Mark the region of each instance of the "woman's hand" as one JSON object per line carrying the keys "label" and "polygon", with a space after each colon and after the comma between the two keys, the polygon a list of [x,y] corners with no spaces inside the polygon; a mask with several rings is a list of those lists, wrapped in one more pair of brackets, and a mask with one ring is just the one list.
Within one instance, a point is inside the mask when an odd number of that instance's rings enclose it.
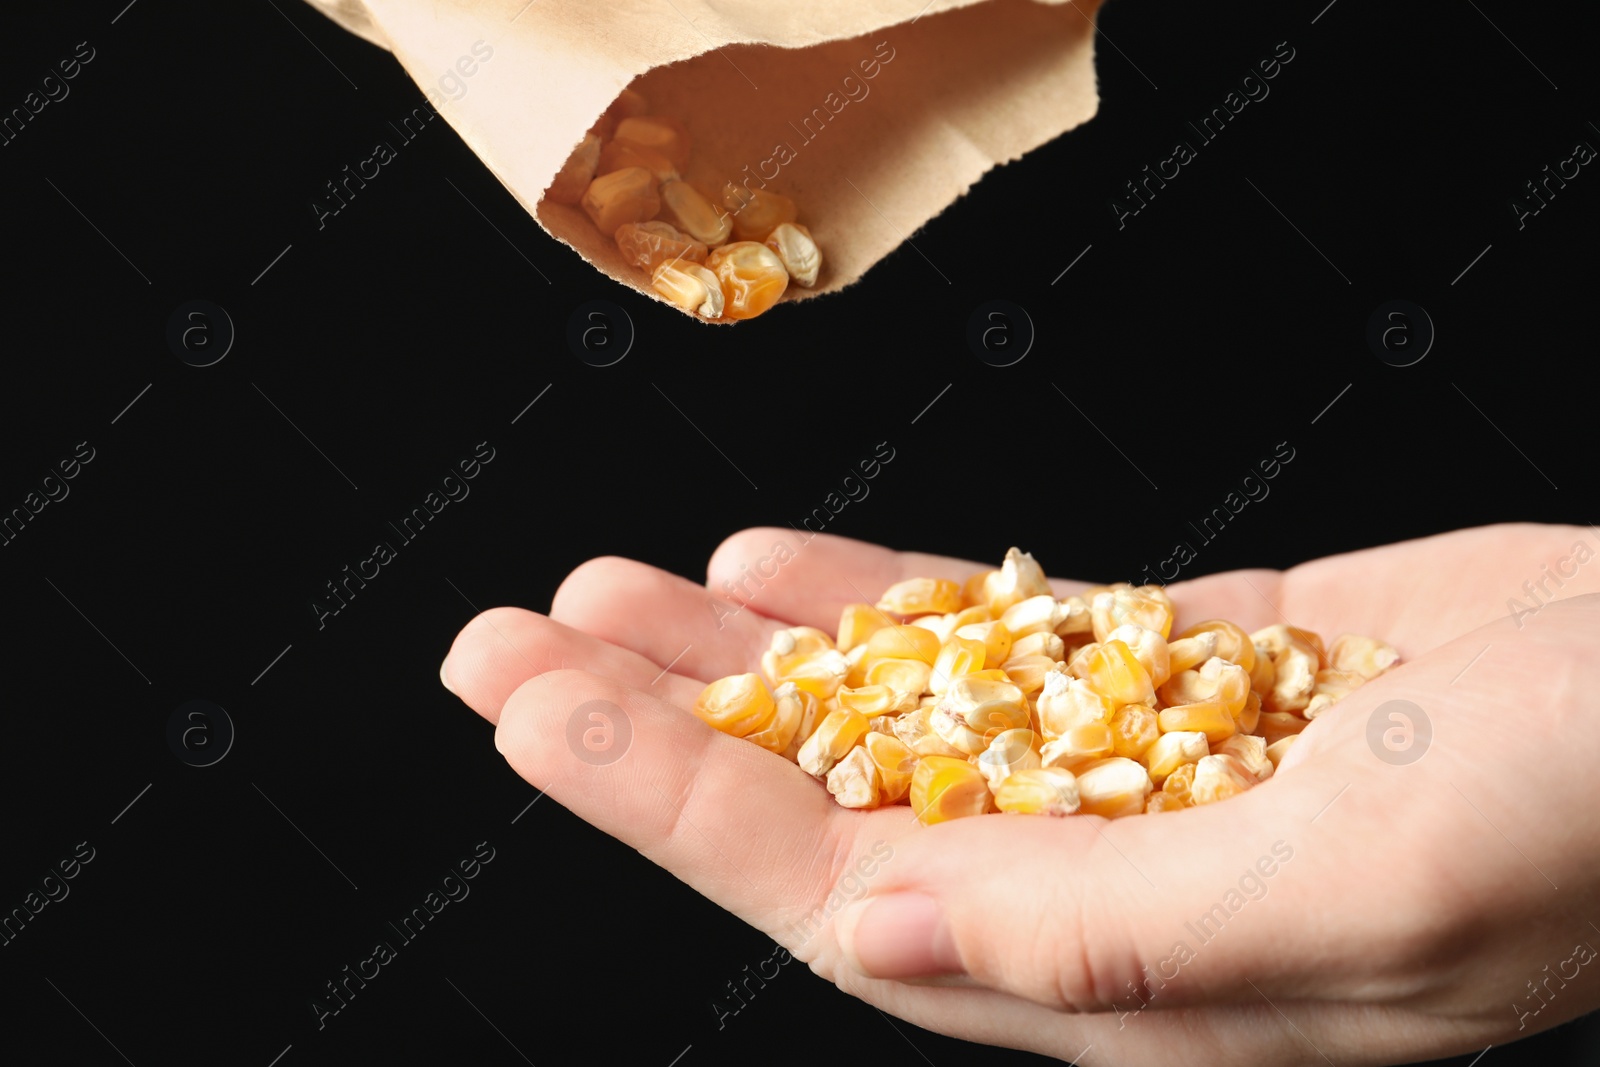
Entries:
{"label": "woman's hand", "polygon": [[[507,607],[483,613],[460,633],[441,671],[448,687],[496,726],[496,746],[525,779],[767,934],[846,992],[930,1030],[1097,1065],[1388,1063],[1474,1051],[1550,1027],[1600,1005],[1600,563],[1591,561],[1600,538],[1588,528],[1507,524],[1318,560],[1286,571],[1240,571],[1170,585],[1180,627],[1219,616],[1253,629],[1285,620],[1331,638],[1347,630],[1391,642],[1403,661],[1314,721],[1270,780],[1222,804],[1124,819],[993,816],[919,827],[905,805],[865,812],[840,808],[820,783],[776,755],[707,727],[688,711],[706,681],[753,669],[773,630],[802,623],[833,632],[844,603],[873,600],[891,582],[918,575],[964,579],[980,566],[817,534],[803,543],[792,530],[751,529],[729,538],[712,557],[705,587],[624,558],[586,562],[558,590],[549,617]],[[590,700],[631,740],[612,762],[569,741],[569,718],[587,729]],[[1056,581],[1060,597],[1084,584]]]}

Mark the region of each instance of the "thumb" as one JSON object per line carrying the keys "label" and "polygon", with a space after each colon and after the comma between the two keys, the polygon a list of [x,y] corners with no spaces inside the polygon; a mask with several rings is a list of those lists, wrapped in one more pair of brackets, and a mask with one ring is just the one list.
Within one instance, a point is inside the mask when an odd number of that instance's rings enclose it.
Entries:
{"label": "thumb", "polygon": [[1308,768],[1293,781],[1271,781],[1223,804],[1110,822],[1096,817],[991,816],[944,823],[907,836],[866,897],[840,913],[833,930],[844,964],[873,979],[913,979],[953,975],[1066,1012],[1100,1012],[1232,1000],[1329,995],[1340,988],[1359,989],[1367,961],[1398,952],[1390,918],[1376,919],[1350,899],[1349,857],[1337,844],[1354,831],[1312,819],[1343,782]]}

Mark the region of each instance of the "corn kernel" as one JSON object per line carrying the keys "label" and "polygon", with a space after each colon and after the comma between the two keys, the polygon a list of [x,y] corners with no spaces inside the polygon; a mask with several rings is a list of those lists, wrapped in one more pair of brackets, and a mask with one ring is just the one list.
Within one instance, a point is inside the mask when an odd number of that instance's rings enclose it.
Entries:
{"label": "corn kernel", "polygon": [[1001,783],[995,791],[995,806],[1002,812],[1017,814],[1036,814],[1052,816],[1064,816],[1076,813],[1080,807],[1080,799],[1075,774],[1058,767],[1039,767],[1017,771]]}
{"label": "corn kernel", "polygon": [[732,215],[734,237],[742,241],[764,241],[780,225],[793,223],[797,215],[795,202],[787,196],[729,182],[723,188],[722,203]]}
{"label": "corn kernel", "polygon": [[[822,258],[820,250],[806,227],[792,222],[785,222],[776,226],[762,239],[764,244],[775,253],[784,266],[791,280],[806,289],[815,285],[820,273]],[[734,233],[738,235],[739,221],[735,218]]]}
{"label": "corn kernel", "polygon": [[687,166],[690,153],[690,138],[686,128],[677,120],[666,116],[646,115],[626,118],[618,122],[612,136],[613,141],[657,152],[665,156],[681,171]]}
{"label": "corn kernel", "polygon": [[986,653],[984,646],[978,641],[953,636],[942,645],[933,665],[928,685],[932,693],[943,696],[954,678],[968,675],[984,668]]}
{"label": "corn kernel", "polygon": [[591,181],[581,198],[582,206],[601,233],[613,234],[625,223],[647,221],[658,213],[660,206],[655,177],[645,168],[631,167],[600,176]]}
{"label": "corn kernel", "polygon": [[790,681],[824,699],[835,694],[844,682],[849,668],[844,656],[831,648],[780,655],[770,648],[761,658],[762,673],[774,686]]}
{"label": "corn kernel", "polygon": [[869,686],[879,685],[888,687],[894,695],[894,702],[890,710],[896,713],[908,711],[916,707],[923,692],[927,690],[933,668],[921,660],[889,658],[874,661],[866,670],[866,680]]}
{"label": "corn kernel", "polygon": [[707,253],[706,246],[682,233],[668,223],[659,221],[648,221],[636,223],[625,223],[616,230],[615,239],[624,260],[651,273],[659,264],[669,261],[684,261],[703,264]]}
{"label": "corn kernel", "polygon": [[1061,603],[1049,594],[1040,594],[1018,602],[1003,611],[1001,621],[1016,641],[1035,632],[1053,632],[1062,621],[1064,613]]}
{"label": "corn kernel", "polygon": [[663,182],[658,192],[663,210],[681,229],[695,239],[711,247],[724,244],[732,233],[732,224],[728,215],[718,209],[697,189],[685,181],[676,179]]}
{"label": "corn kernel", "polygon": [[1113,818],[1142,813],[1152,789],[1151,779],[1138,762],[1118,757],[1111,757],[1090,764],[1076,773],[1080,802],[1080,809],[1083,813]]}
{"label": "corn kernel", "polygon": [[1208,631],[1185,636],[1171,640],[1167,646],[1169,657],[1169,677],[1180,672],[1197,668],[1207,660],[1218,655],[1218,633]]}
{"label": "corn kernel", "polygon": [[659,263],[652,272],[652,288],[677,307],[694,312],[706,318],[720,318],[723,310],[723,296],[719,280],[705,267],[698,263],[681,260],[670,260]]}
{"label": "corn kernel", "polygon": [[617,123],[624,119],[645,115],[649,110],[646,98],[636,90],[624,89],[596,122],[590,130],[606,141],[614,134]]}
{"label": "corn kernel", "polygon": [[1057,624],[1056,633],[1066,638],[1081,635],[1086,639],[1092,638],[1092,615],[1088,602],[1076,594],[1060,600],[1059,605],[1062,621]]}
{"label": "corn kernel", "polygon": [[1002,665],[1002,669],[1009,680],[1029,696],[1040,693],[1048,675],[1059,672],[1060,663],[1043,655],[1027,656],[1013,656]]}
{"label": "corn kernel", "polygon": [[930,716],[930,725],[943,740],[969,755],[981,754],[995,735],[1006,730],[1030,726],[1029,708],[1021,689],[1008,682],[977,678],[967,675],[953,680]]}
{"label": "corn kernel", "polygon": [[1256,734],[1263,737],[1269,746],[1281,739],[1298,734],[1306,728],[1308,721],[1290,712],[1274,712],[1262,711],[1259,718]]}
{"label": "corn kernel", "polygon": [[712,682],[702,691],[693,708],[694,714],[718,730],[741,738],[766,726],[775,711],[773,698],[757,674],[748,673],[726,677]]}
{"label": "corn kernel", "polygon": [[782,751],[784,758],[797,763],[799,750],[815,731],[818,723],[826,714],[823,701],[814,694],[799,689],[790,682],[774,691],[774,701],[780,708],[784,701],[789,701],[798,706],[799,711],[797,727],[791,739]]}
{"label": "corn kernel", "polygon": [[1140,587],[1118,586],[1109,591],[1096,594],[1089,602],[1092,627],[1096,640],[1104,642],[1115,628],[1128,623],[1134,623],[1156,631],[1165,639],[1170,635],[1173,615],[1170,599],[1155,587],[1148,586]]}
{"label": "corn kernel", "polygon": [[641,167],[649,171],[658,183],[679,178],[678,168],[665,155],[654,150],[623,142],[611,141],[600,150],[595,174],[602,175],[630,167]]}
{"label": "corn kernel", "polygon": [[981,581],[981,597],[995,617],[1001,617],[1007,609],[1032,597],[1051,594],[1051,588],[1043,570],[1031,554],[1023,552],[1018,547],[1012,547],[1007,552],[1000,569],[984,575]]}
{"label": "corn kernel", "polygon": [[1196,763],[1184,763],[1167,776],[1162,785],[1161,792],[1168,796],[1181,807],[1191,807],[1194,803],[1191,790],[1197,765]]}
{"label": "corn kernel", "polygon": [[1377,677],[1398,662],[1400,656],[1392,646],[1372,638],[1347,633],[1339,636],[1328,650],[1328,666],[1334,670],[1354,673],[1367,680]]}
{"label": "corn kernel", "polygon": [[1014,641],[1008,658],[1018,658],[1032,656],[1042,656],[1059,663],[1064,657],[1065,646],[1062,638],[1053,632],[1041,631],[1029,634]]}
{"label": "corn kernel", "polygon": [[601,139],[591,132],[583,138],[563,165],[546,192],[546,197],[558,203],[574,205],[579,203],[595,176],[601,155]]}
{"label": "corn kernel", "polygon": [[844,758],[867,731],[867,719],[859,713],[840,706],[829,712],[818,725],[816,730],[800,749],[797,761],[802,770],[818,778],[824,778],[839,760]]}
{"label": "corn kernel", "polygon": [[1114,744],[1114,754],[1125,758],[1138,759],[1160,737],[1157,712],[1147,705],[1132,703],[1119,708],[1109,722]]}
{"label": "corn kernel", "polygon": [[1365,682],[1364,676],[1356,672],[1329,669],[1316,672],[1311,698],[1300,714],[1308,720],[1314,719]]}
{"label": "corn kernel", "polygon": [[848,605],[842,610],[836,640],[836,646],[840,652],[847,652],[865,643],[872,634],[893,622],[871,605],[854,603]]}
{"label": "corn kernel", "polygon": [[1281,738],[1274,742],[1265,746],[1265,754],[1275,769],[1280,768],[1284,757],[1298,739],[1298,735],[1292,734]]}
{"label": "corn kernel", "polygon": [[1163,792],[1155,791],[1146,799],[1145,814],[1156,814],[1181,810],[1183,805],[1174,798]]}
{"label": "corn kernel", "polygon": [[1168,732],[1161,735],[1140,758],[1153,782],[1159,784],[1182,764],[1196,762],[1209,754],[1209,744],[1205,734],[1200,732]]}
{"label": "corn kernel", "polygon": [[895,615],[906,616],[952,613],[961,610],[961,592],[959,584],[947,579],[914,578],[895,583],[884,592],[876,605],[879,610]]}
{"label": "corn kernel", "polygon": [[1091,688],[1083,680],[1072,678],[1060,673],[1052,673],[1046,677],[1037,705],[1041,731],[1048,738],[1059,738],[1075,726],[1097,723],[1108,723],[1116,710],[1110,700]]}
{"label": "corn kernel", "polygon": [[800,728],[805,715],[806,705],[799,695],[801,691],[790,682],[773,690],[774,713],[763,728],[746,735],[746,739],[769,751],[779,754],[786,753]]}
{"label": "corn kernel", "polygon": [[985,666],[1003,664],[1008,657],[1014,642],[1013,637],[1001,621],[994,620],[959,626],[953,635],[958,638],[978,641],[984,645],[985,653],[983,662]]}
{"label": "corn kernel", "polygon": [[1112,631],[1107,637],[1108,641],[1119,641],[1128,647],[1148,675],[1152,685],[1158,687],[1164,684],[1171,675],[1170,656],[1168,644],[1160,634],[1137,624],[1125,624]]}
{"label": "corn kernel", "polygon": [[830,769],[826,777],[826,787],[841,806],[854,809],[870,809],[879,806],[881,786],[878,769],[865,748],[855,747]]}
{"label": "corn kernel", "polygon": [[1272,776],[1275,766],[1266,753],[1266,743],[1262,737],[1237,734],[1218,744],[1212,744],[1212,755],[1228,755],[1238,760],[1257,782],[1263,781]]}
{"label": "corn kernel", "polygon": [[726,244],[712,251],[706,265],[720,280],[724,301],[724,314],[731,319],[748,319],[764,313],[778,301],[787,287],[788,275],[777,255],[763,245],[753,242],[744,241]]}
{"label": "corn kernel", "polygon": [[1274,668],[1274,680],[1270,690],[1262,694],[1263,705],[1269,712],[1299,712],[1309,704],[1315,682],[1316,672],[1321,669],[1323,656],[1320,641],[1314,634],[1278,623],[1250,635],[1256,645],[1265,648],[1271,657]]}
{"label": "corn kernel", "polygon": [[1214,702],[1203,702],[1163,708],[1158,714],[1158,723],[1163,734],[1199,732],[1212,742],[1221,742],[1237,733],[1237,724],[1224,705]]}
{"label": "corn kernel", "polygon": [[1042,766],[1063,768],[1075,772],[1089,764],[1115,755],[1114,737],[1110,727],[1104,723],[1086,723],[1069,728],[1060,736],[1046,742],[1040,752]]}
{"label": "corn kernel", "polygon": [[1255,778],[1238,759],[1229,755],[1209,755],[1198,761],[1190,793],[1195,805],[1204,805],[1229,798],[1250,788],[1256,783]]}
{"label": "corn kernel", "polygon": [[879,684],[869,684],[859,687],[841,687],[837,692],[837,698],[841,706],[868,717],[890,714],[895,711],[900,697],[889,685]]}
{"label": "corn kernel", "polygon": [[863,739],[860,749],[866,752],[877,769],[881,804],[892,804],[904,799],[909,791],[913,775],[919,758],[908,746],[891,734],[878,731],[869,731]]}
{"label": "corn kernel", "polygon": [[993,808],[992,797],[986,781],[979,770],[964,759],[926,755],[918,763],[914,771],[909,795],[912,808],[918,819],[923,825],[930,825],[956,818],[985,814]]}
{"label": "corn kernel", "polygon": [[1089,657],[1084,666],[1086,683],[1117,706],[1133,703],[1149,705],[1154,703],[1156,694],[1149,675],[1126,644],[1118,640],[1105,640]]}
{"label": "corn kernel", "polygon": [[893,734],[916,756],[947,756],[966,759],[966,753],[944,741],[932,728],[930,721],[933,710],[933,706],[925,706],[899,716],[893,721]]}
{"label": "corn kernel", "polygon": [[1217,644],[1212,654],[1237,664],[1249,672],[1254,670],[1256,656],[1254,644],[1249,634],[1235,624],[1224,620],[1215,619],[1204,621],[1189,627],[1179,635],[1179,640],[1212,635]]}
{"label": "corn kernel", "polygon": [[953,636],[956,615],[953,613],[923,615],[911,620],[909,624],[923,628],[934,634],[940,642],[941,646]]}
{"label": "corn kernel", "polygon": [[1017,771],[1039,767],[1041,763],[1040,751],[1035,747],[1038,738],[1030,728],[1020,728],[1003,731],[996,735],[985,750],[976,757],[976,764],[988,783],[991,791],[997,790],[1001,783]]}
{"label": "corn kernel", "polygon": [[928,630],[907,624],[882,627],[871,634],[866,644],[865,662],[885,658],[898,658],[917,659],[931,664],[936,661],[940,648],[940,643],[935,635]]}
{"label": "corn kernel", "polygon": [[1238,715],[1237,724],[1240,733],[1256,734],[1262,707],[1259,695],[1253,689],[1247,694],[1245,702]]}
{"label": "corn kernel", "polygon": [[779,656],[804,655],[836,649],[834,643],[828,634],[817,628],[806,626],[794,626],[775,631],[769,640],[768,650]]}

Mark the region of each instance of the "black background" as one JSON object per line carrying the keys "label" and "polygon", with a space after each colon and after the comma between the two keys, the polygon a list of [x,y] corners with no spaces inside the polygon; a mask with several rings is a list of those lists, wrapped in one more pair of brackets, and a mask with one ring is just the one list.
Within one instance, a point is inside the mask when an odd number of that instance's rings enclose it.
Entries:
{"label": "black background", "polygon": [[[1588,166],[1520,230],[1509,201],[1580,140],[1599,145],[1591,25],[1572,5],[1385,4],[1356,0],[1163,5],[1114,0],[1101,15],[1099,116],[992,175],[848,290],[732,328],[706,329],[603,278],[539,229],[444,123],[436,121],[320,232],[309,202],[422,99],[395,60],[291,0],[97,2],[32,6],[0,36],[0,111],[9,112],[84,40],[96,57],[0,154],[7,261],[0,511],[16,507],[83,440],[95,458],[0,554],[0,592],[9,615],[1,907],[9,909],[81,840],[95,859],[0,955],[9,1034],[36,1063],[272,1063],[410,1062],[437,1045],[458,1062],[747,1063],[800,1047],[938,1065],[1027,1061],[895,1023],[791,964],[721,1030],[709,1003],[728,980],[772,953],[762,936],[556,805],[508,770],[485,723],[438,686],[437,663],[474,610],[504,603],[544,610],[564,575],[586,558],[615,552],[697,578],[720,539],[744,525],[799,523],[882,440],[897,457],[827,529],[894,545],[993,561],[1016,542],[1060,574],[1106,580],[1138,577],[1282,440],[1297,458],[1183,575],[1303,559],[1490,521],[1591,521],[1593,245],[1600,181]],[[496,856],[456,903],[320,1031],[307,1003],[484,839]],[[1120,231],[1109,201],[1284,40],[1296,56],[1223,134]],[[483,440],[496,456],[457,502],[321,630],[310,603]],[[198,697],[226,707],[238,734],[226,760],[199,770],[175,759],[164,733],[174,707]],[[182,364],[164,341],[172,310],[197,297],[226,307],[238,334],[228,358],[206,369]],[[1363,340],[1372,309],[1395,298],[1425,306],[1439,337],[1422,363],[1386,366]],[[1038,338],[1016,366],[986,366],[965,345],[968,315],[992,298],[1026,307]],[[586,366],[564,340],[570,312],[592,298],[625,308],[638,337],[620,364]],[[1483,1057],[1485,1067],[1531,1052],[1550,1063],[1593,1063],[1600,1027],[1582,1022]]]}

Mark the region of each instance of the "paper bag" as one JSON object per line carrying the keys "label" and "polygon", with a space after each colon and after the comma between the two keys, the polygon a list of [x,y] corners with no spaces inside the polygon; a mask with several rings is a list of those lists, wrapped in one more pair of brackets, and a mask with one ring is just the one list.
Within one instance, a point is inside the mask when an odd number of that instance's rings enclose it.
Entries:
{"label": "paper bag", "polygon": [[816,287],[788,286],[785,302],[845,288],[958,198],[992,166],[1009,162],[1094,116],[1098,102],[1093,64],[1094,16],[1100,0],[929,0],[920,12],[915,0],[308,0],[354,33],[393,52],[436,109],[545,229],[611,278],[655,298],[646,272],[623,261],[611,237],[597,231],[583,209],[543,200],[547,187],[584,134],[626,86],[645,94],[651,112],[678,117],[693,135],[692,159],[683,176],[716,200],[728,180],[792,196],[824,256]]}

